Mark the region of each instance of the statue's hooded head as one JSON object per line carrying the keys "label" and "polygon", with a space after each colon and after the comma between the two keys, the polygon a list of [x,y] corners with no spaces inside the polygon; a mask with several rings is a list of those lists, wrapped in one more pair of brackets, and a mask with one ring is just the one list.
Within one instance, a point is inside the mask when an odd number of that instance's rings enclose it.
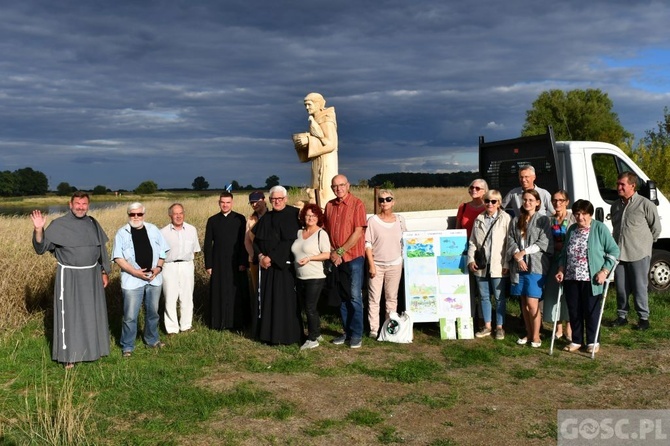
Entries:
{"label": "statue's hooded head", "polygon": [[316,110],[321,110],[325,109],[325,106],[326,102],[324,98],[321,94],[317,93],[310,93],[304,98],[304,102],[310,101],[316,106]]}

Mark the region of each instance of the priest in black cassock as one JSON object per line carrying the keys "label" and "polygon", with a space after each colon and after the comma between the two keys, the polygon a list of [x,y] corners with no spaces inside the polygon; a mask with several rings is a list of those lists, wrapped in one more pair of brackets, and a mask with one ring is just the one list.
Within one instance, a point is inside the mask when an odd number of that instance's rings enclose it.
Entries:
{"label": "priest in black cassock", "polygon": [[246,271],[248,264],[248,255],[244,245],[244,240],[246,225],[246,220],[244,216],[232,210],[233,206],[233,195],[229,192],[225,191],[220,194],[219,201],[221,212],[209,218],[206,225],[204,248],[205,269],[210,276],[210,327],[218,330],[229,329],[240,330],[246,327],[249,321],[248,285]]}
{"label": "priest in black cassock", "polygon": [[274,186],[269,193],[273,210],[265,214],[253,228],[254,238],[254,250],[259,259],[259,264],[261,273],[259,302],[258,339],[269,344],[299,344],[303,333],[301,316],[296,294],[291,247],[300,227],[298,209],[292,206],[287,206],[287,190],[281,186]]}

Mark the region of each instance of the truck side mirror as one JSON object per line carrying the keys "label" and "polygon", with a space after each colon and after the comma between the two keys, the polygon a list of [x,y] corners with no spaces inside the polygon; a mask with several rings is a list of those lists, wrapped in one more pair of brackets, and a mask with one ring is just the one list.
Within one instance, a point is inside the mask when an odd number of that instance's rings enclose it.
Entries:
{"label": "truck side mirror", "polygon": [[655,184],[656,183],[650,180],[647,182],[647,186],[649,195],[648,197],[650,201],[657,205],[659,204],[657,190],[657,189]]}
{"label": "truck side mirror", "polygon": [[604,211],[602,207],[598,207],[595,211],[595,219],[601,222],[605,221],[604,220]]}

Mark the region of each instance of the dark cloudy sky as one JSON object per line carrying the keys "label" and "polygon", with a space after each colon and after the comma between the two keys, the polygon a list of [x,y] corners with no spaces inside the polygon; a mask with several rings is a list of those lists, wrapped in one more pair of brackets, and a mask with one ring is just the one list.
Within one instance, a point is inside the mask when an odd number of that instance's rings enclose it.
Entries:
{"label": "dark cloudy sky", "polygon": [[308,130],[302,98],[311,91],[321,92],[338,113],[340,170],[353,182],[387,171],[440,172],[477,169],[476,150],[479,134],[491,140],[518,136],[531,102],[545,89],[598,88],[608,93],[624,127],[639,139],[663,117],[663,108],[670,104],[670,4],[665,1],[538,1],[354,0],[96,1],[0,1],[0,171],[31,167],[46,174],[53,190],[62,180],[80,188],[105,187],[132,189],[145,180],[154,180],[161,188],[190,187],[194,177],[204,176],[215,189],[236,179],[240,184],[263,185],[267,176],[278,175],[282,184],[303,185],[309,181],[309,166],[298,162],[290,138],[292,133]]}

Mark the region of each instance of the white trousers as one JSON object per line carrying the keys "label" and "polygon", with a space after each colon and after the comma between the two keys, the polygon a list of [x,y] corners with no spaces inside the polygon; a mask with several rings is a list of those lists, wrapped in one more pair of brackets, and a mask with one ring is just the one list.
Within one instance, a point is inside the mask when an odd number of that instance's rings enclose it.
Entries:
{"label": "white trousers", "polygon": [[[162,286],[165,302],[164,322],[167,333],[176,333],[188,330],[192,328],[193,311],[194,271],[194,265],[193,261],[185,261],[183,262],[172,262],[163,264],[163,286]],[[178,318],[177,306],[177,302],[179,302],[180,313]]]}
{"label": "white trousers", "polygon": [[369,312],[368,317],[371,333],[378,333],[380,326],[379,316],[380,312],[381,293],[383,288],[385,302],[385,319],[382,323],[389,318],[391,312],[397,312],[397,307],[400,281],[402,276],[403,264],[389,266],[379,265],[376,264],[376,274],[374,278],[369,278],[368,285]]}

